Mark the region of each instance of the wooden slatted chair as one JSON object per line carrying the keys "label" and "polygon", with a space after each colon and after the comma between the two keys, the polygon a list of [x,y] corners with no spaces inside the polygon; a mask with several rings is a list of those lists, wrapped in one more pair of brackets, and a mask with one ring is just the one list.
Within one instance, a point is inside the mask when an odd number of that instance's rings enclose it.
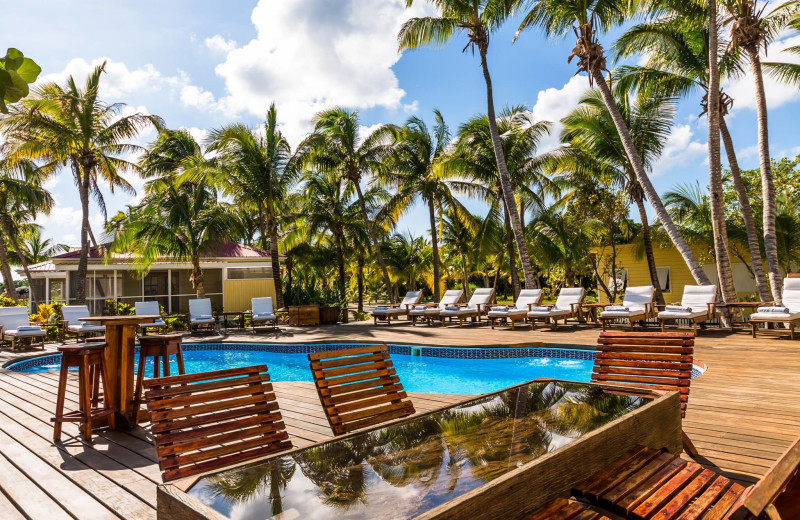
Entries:
{"label": "wooden slatted chair", "polygon": [[308,356],[314,381],[324,410],[334,434],[341,435],[359,429],[413,414],[415,410],[396,374],[386,345],[372,345],[332,351],[310,353]]}
{"label": "wooden slatted chair", "polygon": [[[681,416],[685,417],[689,395],[692,371],[695,335],[689,332],[632,332],[609,331],[600,333],[590,382],[608,385],[631,386],[647,386],[650,390],[679,391],[681,399]],[[698,454],[691,441],[684,432],[683,437],[685,450],[694,457]]]}
{"label": "wooden slatted chair", "polygon": [[[596,507],[627,519],[646,520],[657,519],[750,520],[787,520],[800,518],[800,438],[797,438],[758,483],[747,488],[695,463],[664,451],[638,446],[587,479],[572,490],[574,495]],[[571,519],[600,519],[599,513],[577,502],[559,498],[527,516],[523,520],[536,520],[548,518]]]}
{"label": "wooden slatted chair", "polygon": [[152,430],[164,482],[192,476],[291,448],[292,444],[286,431],[265,364],[254,366],[144,380],[147,404],[151,414]]}

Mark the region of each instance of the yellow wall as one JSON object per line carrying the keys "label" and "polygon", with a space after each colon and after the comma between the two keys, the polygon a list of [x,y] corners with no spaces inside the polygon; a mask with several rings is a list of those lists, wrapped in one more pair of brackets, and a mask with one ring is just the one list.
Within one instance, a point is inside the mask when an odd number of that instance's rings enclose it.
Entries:
{"label": "yellow wall", "polygon": [[[667,303],[680,302],[685,285],[697,285],[680,253],[673,247],[663,248],[656,246],[654,252],[656,266],[661,267],[669,266],[671,275],[671,292],[664,292],[664,298]],[[634,252],[635,247],[631,244],[617,246],[617,269],[625,268],[628,272],[627,286],[638,286],[651,285],[649,271],[646,258],[636,259]],[[734,262],[733,264],[737,293],[742,297],[755,291],[754,282],[743,264]],[[702,267],[712,282],[716,282],[716,264],[707,264]],[[600,290],[598,294],[602,302],[607,300],[604,291]],[[610,258],[600,260],[604,266],[607,259],[610,264]],[[606,248],[604,253],[609,254],[611,249]],[[604,283],[610,283],[607,276]],[[699,252],[695,251],[696,257]]]}
{"label": "yellow wall", "polygon": [[224,280],[224,311],[242,311],[251,310],[251,298],[260,297],[272,297],[275,303],[276,293],[273,279],[237,279],[237,280]]}

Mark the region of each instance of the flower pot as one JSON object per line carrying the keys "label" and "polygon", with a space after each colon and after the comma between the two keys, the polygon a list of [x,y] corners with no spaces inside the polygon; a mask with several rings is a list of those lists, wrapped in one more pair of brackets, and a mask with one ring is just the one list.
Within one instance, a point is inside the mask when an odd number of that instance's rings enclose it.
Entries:
{"label": "flower pot", "polygon": [[320,324],[324,325],[335,324],[339,321],[340,307],[338,306],[324,306],[320,308]]}

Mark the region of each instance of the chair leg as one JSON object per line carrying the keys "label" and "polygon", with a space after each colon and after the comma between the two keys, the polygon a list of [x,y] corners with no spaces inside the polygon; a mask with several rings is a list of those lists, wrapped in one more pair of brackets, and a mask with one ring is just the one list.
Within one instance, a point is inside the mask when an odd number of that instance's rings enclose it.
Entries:
{"label": "chair leg", "polygon": [[163,366],[163,373],[164,377],[169,377],[170,375],[169,359],[169,355],[163,355],[162,354],[161,359]]}
{"label": "chair leg", "polygon": [[752,333],[752,337],[755,338],[757,337],[757,323],[751,322],[750,325],[751,325]]}
{"label": "chair leg", "polygon": [[665,320],[659,320],[660,322],[661,331],[664,332],[665,332]]}
{"label": "chair leg", "polygon": [[57,392],[57,399],[55,413],[54,435],[53,438],[56,442],[60,441],[62,428],[62,424],[61,419],[63,416],[64,411],[65,395],[67,383],[68,369],[62,355],[62,361]]}
{"label": "chair leg", "polygon": [[794,340],[794,333],[795,325],[794,323],[790,323],[789,327],[790,331],[790,339],[793,340]]}
{"label": "chair leg", "polygon": [[684,451],[691,456],[695,457],[699,455],[699,453],[697,449],[691,440],[685,432],[686,431],[682,431],[682,442]]}
{"label": "chair leg", "polygon": [[[109,384],[109,378],[104,355],[101,355],[99,370],[101,376],[103,388],[103,408],[110,408],[110,404],[113,400],[111,396],[111,392]],[[108,425],[111,430],[116,430],[116,413],[112,413],[108,415]],[[134,423],[138,422],[138,409],[137,407],[134,417]]]}
{"label": "chair leg", "polygon": [[79,370],[79,403],[80,411],[84,419],[83,424],[84,432],[83,430],[84,439],[91,444],[92,438],[91,409],[90,397],[91,395],[91,377],[88,356],[82,356],[81,364]]}
{"label": "chair leg", "polygon": [[[134,392],[133,407],[132,405],[134,418],[138,415],[142,398],[143,384],[144,375],[146,363],[146,357],[141,352],[140,355]],[[105,383],[104,385],[104,392],[105,390]]]}
{"label": "chair leg", "polygon": [[178,367],[178,373],[181,375],[185,374],[185,370],[184,361],[182,353],[182,350],[178,350],[177,354],[176,355],[176,359]]}

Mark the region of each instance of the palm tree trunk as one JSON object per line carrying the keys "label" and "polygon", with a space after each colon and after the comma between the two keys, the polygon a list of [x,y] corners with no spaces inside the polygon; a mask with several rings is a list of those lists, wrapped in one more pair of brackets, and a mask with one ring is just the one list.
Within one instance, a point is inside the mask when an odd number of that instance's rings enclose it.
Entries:
{"label": "palm tree trunk", "polygon": [[385,287],[387,292],[387,296],[390,300],[390,303],[395,303],[393,296],[392,284],[388,272],[380,247],[378,239],[371,221],[368,214],[362,190],[359,182],[352,181],[356,189],[363,220],[375,249],[377,259],[383,275]]}
{"label": "palm tree trunk", "polygon": [[772,301],[769,285],[766,278],[758,235],[748,195],[741,174],[731,136],[728,130],[725,117],[720,115],[720,130],[728,161],[746,232],[751,260],[750,264],[752,273],[756,282],[758,292],[761,302]]}
{"label": "palm tree trunk", "polygon": [[462,275],[463,279],[462,286],[466,300],[469,300],[470,296],[469,289],[469,280],[466,253],[465,255],[462,251],[461,255],[462,265]]}
{"label": "palm tree trunk", "polygon": [[357,276],[358,307],[358,312],[363,313],[364,282],[364,272],[365,260],[363,256],[359,255],[357,262],[358,263]]}
{"label": "palm tree trunk", "polygon": [[8,222],[4,222],[3,225],[4,231],[9,238],[15,253],[18,256],[29,286],[29,298],[30,302],[38,302],[37,295],[35,292],[33,280],[30,271],[28,267],[28,263],[19,244],[18,235],[11,230]]}
{"label": "palm tree trunk", "polygon": [[430,222],[431,241],[433,260],[433,275],[434,283],[433,292],[434,302],[440,302],[440,260],[439,255],[437,231],[435,207],[432,198],[428,202]]}
{"label": "palm tree trunk", "polygon": [[[722,299],[726,303],[733,302],[737,300],[728,246],[727,228],[724,210],[724,202],[722,190],[719,111],[720,96],[719,89],[719,57],[717,15],[717,7],[716,0],[709,0],[709,74],[708,97],[708,142],[710,166],[709,170],[710,186],[710,200],[715,256]],[[731,316],[727,309],[723,316],[729,320]]]}
{"label": "palm tree trunk", "polygon": [[520,258],[526,285],[530,288],[535,287],[535,280],[533,270],[524,236],[524,231],[522,227],[509,176],[500,138],[497,127],[493,98],[493,89],[486,56],[487,48],[481,47],[480,52],[481,64],[486,85],[487,97],[487,111],[490,132],[503,194],[503,198],[511,220],[511,224]]}
{"label": "palm tree trunk", "polygon": [[[506,248],[509,259],[509,265],[514,301],[518,298],[521,288],[515,260],[516,258],[514,247],[514,241],[513,232],[510,225],[510,220],[507,208],[504,206],[504,225],[506,233]],[[535,287],[535,285],[530,285],[526,284],[527,287]]]}
{"label": "palm tree trunk", "polygon": [[771,169],[768,130],[768,118],[766,98],[761,64],[758,49],[749,45],[746,49],[748,54],[754,79],[755,85],[757,108],[758,135],[763,205],[763,222],[764,246],[771,289],[774,300],[782,301],[782,283],[777,248],[775,191]]}
{"label": "palm tree trunk", "polygon": [[193,255],[192,260],[192,267],[193,269],[191,277],[191,281],[196,291],[198,300],[206,297],[204,282],[204,274],[200,264],[199,255]]}
{"label": "palm tree trunk", "polygon": [[7,296],[17,303],[18,300],[16,290],[7,254],[5,237],[0,236],[0,269],[5,287],[5,292]]}
{"label": "palm tree trunk", "polygon": [[282,281],[282,275],[280,266],[280,262],[278,246],[278,226],[273,217],[269,219],[268,225],[270,238],[270,258],[272,270],[273,280],[275,288],[276,298],[276,309],[280,309],[284,307],[284,303]]}
{"label": "palm tree trunk", "polygon": [[645,171],[644,166],[632,140],[630,133],[624,121],[608,85],[601,71],[597,69],[592,69],[592,77],[597,85],[606,106],[614,122],[627,155],[639,182],[646,196],[670,239],[683,258],[696,282],[701,285],[710,285],[711,283],[689,246],[681,235],[677,227],[668,213]]}
{"label": "palm tree trunk", "polygon": [[335,233],[335,247],[337,255],[338,265],[338,275],[339,295],[340,303],[344,304],[346,296],[346,284],[345,263],[344,252],[342,244],[343,240],[341,233]]}
{"label": "palm tree trunk", "polygon": [[655,297],[657,305],[664,305],[665,301],[660,283],[658,279],[657,268],[655,261],[652,241],[646,209],[644,203],[643,197],[637,196],[635,199],[642,225],[642,234],[651,283],[655,289]]}
{"label": "palm tree trunk", "polygon": [[91,176],[88,168],[82,167],[83,176],[79,181],[79,194],[82,210],[82,223],[80,236],[81,248],[78,266],[76,274],[77,278],[76,287],[75,303],[83,305],[86,301],[86,282],[88,267],[89,245],[89,239],[88,235],[90,226],[89,219],[89,188]]}

